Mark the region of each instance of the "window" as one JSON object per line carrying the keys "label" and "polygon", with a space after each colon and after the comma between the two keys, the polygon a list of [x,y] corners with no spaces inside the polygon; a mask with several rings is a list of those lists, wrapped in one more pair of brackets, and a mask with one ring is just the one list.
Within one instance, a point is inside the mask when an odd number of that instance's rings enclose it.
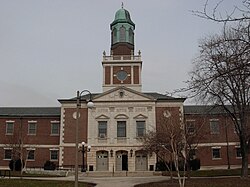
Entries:
{"label": "window", "polygon": [[219,134],[220,133],[219,122],[218,120],[210,120],[210,130],[211,134]]}
{"label": "window", "polygon": [[125,27],[122,26],[120,29],[120,42],[125,42],[126,40],[126,31]]}
{"label": "window", "polygon": [[236,158],[242,158],[241,151],[240,147],[236,147]]}
{"label": "window", "polygon": [[118,121],[117,124],[117,137],[126,137],[126,121]]}
{"label": "window", "polygon": [[36,126],[37,126],[36,122],[29,122],[28,125],[28,134],[31,135],[35,135],[36,133]]}
{"label": "window", "polygon": [[4,152],[4,159],[7,160],[11,160],[12,154],[12,149],[5,149]]}
{"label": "window", "polygon": [[59,135],[59,122],[52,122],[51,125],[51,135]]}
{"label": "window", "polygon": [[50,160],[58,160],[58,150],[50,150]]}
{"label": "window", "polygon": [[129,32],[129,42],[133,44],[134,42],[134,34],[132,29],[130,27]]}
{"label": "window", "polygon": [[13,134],[14,130],[14,122],[7,122],[6,125],[6,134]]}
{"label": "window", "polygon": [[27,155],[28,153],[27,160],[35,160],[35,150],[27,150]]}
{"label": "window", "polygon": [[136,125],[137,131],[136,129],[137,135],[137,137],[141,137],[145,135],[145,121],[136,121]]}
{"label": "window", "polygon": [[117,29],[115,27],[112,32],[112,37],[113,35],[112,40],[112,44],[116,43],[117,41]]}
{"label": "window", "polygon": [[212,151],[212,158],[215,159],[221,158],[220,149],[221,148],[213,148]]}
{"label": "window", "polygon": [[186,130],[188,134],[194,134],[195,132],[195,121],[186,121]]}
{"label": "window", "polygon": [[101,138],[106,138],[107,136],[107,121],[99,121],[98,124],[98,137]]}

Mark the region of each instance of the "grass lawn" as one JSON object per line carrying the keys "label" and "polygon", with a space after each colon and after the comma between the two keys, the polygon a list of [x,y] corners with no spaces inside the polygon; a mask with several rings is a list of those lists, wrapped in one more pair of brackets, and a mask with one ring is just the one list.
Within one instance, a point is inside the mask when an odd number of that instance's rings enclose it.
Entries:
{"label": "grass lawn", "polygon": [[[19,179],[9,179],[5,178],[7,179],[0,179],[0,187],[70,187],[74,186],[74,182],[72,181],[53,181],[39,180]],[[94,187],[94,185],[92,184],[90,184],[79,182],[79,187]]]}
{"label": "grass lawn", "polygon": [[[225,178],[221,179],[217,178],[207,178],[201,179],[203,178],[196,179],[192,179],[192,178],[186,181],[186,183],[185,187],[250,187],[250,179],[240,179],[239,177],[235,178]],[[175,180],[172,184],[172,182],[168,180],[169,181],[152,183],[136,185],[135,187],[179,187],[178,181]]]}

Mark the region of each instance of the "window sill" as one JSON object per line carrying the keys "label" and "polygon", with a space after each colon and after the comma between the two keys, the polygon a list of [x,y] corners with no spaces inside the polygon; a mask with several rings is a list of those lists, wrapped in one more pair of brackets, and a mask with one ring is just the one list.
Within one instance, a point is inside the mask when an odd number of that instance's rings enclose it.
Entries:
{"label": "window sill", "polygon": [[59,134],[50,134],[50,136],[59,136]]}
{"label": "window sill", "polygon": [[212,160],[222,160],[222,158],[212,158]]}

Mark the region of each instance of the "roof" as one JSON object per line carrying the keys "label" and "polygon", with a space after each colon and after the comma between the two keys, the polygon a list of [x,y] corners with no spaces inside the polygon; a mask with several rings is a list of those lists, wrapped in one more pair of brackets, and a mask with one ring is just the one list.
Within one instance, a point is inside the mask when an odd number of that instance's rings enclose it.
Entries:
{"label": "roof", "polygon": [[[90,94],[82,95],[81,94],[81,99],[82,101],[86,101],[90,99],[96,100],[94,99],[97,98],[101,96],[110,92],[113,92],[114,90],[118,90],[122,88],[135,93],[136,94],[144,95],[144,96],[149,98],[150,99],[158,101],[177,101],[184,102],[186,98],[179,98],[170,96],[163,94],[162,94],[155,92],[138,92],[132,89],[122,86],[120,86],[107,91],[103,93],[92,93],[90,97]],[[70,99],[59,99],[57,100],[61,103],[66,102],[71,102],[69,103],[76,102],[76,97],[74,97]]]}
{"label": "roof", "polygon": [[126,9],[122,8],[120,9],[116,12],[114,21],[110,24],[113,25],[117,23],[128,23],[134,26],[135,26],[135,25],[131,19],[130,16],[130,14]]}
{"label": "roof", "polygon": [[178,98],[162,94],[155,92],[144,92],[146,93],[142,93],[144,94],[152,97],[157,100],[183,100],[184,103],[185,98]]}
{"label": "roof", "polygon": [[0,116],[57,116],[59,117],[61,113],[61,108],[59,107],[0,107]]}
{"label": "roof", "polygon": [[[224,114],[226,113],[225,109],[221,106],[211,105],[188,105],[184,106],[184,114]],[[231,106],[226,106],[229,107]]]}

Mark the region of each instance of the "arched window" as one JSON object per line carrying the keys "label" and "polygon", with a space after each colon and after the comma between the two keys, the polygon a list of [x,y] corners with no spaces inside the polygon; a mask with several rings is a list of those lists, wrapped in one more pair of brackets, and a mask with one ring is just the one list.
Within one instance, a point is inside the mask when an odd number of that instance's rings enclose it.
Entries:
{"label": "arched window", "polygon": [[134,34],[132,29],[130,27],[129,32],[129,43],[133,44],[134,42]]}
{"label": "arched window", "polygon": [[117,30],[115,27],[112,32],[112,38],[111,36],[112,40],[111,43],[113,44],[117,42]]}
{"label": "arched window", "polygon": [[125,42],[126,40],[126,30],[124,26],[123,25],[120,29],[120,42]]}

